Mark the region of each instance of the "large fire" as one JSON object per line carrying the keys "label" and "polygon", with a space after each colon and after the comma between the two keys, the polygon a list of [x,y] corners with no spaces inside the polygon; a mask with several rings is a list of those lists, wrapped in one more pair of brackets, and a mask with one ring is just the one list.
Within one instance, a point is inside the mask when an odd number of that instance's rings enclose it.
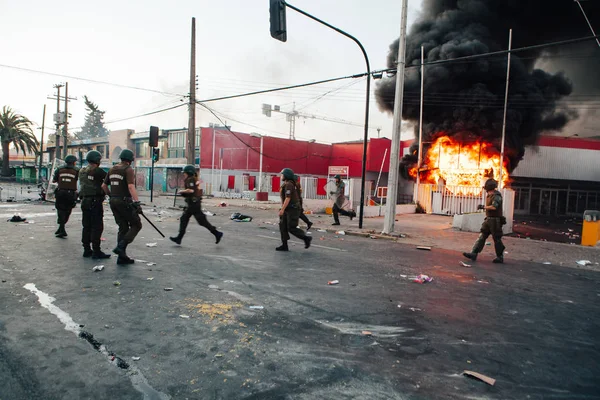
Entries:
{"label": "large fire", "polygon": [[[480,189],[484,180],[492,176],[498,182],[500,178],[500,154],[491,143],[478,140],[464,143],[452,137],[444,135],[439,137],[432,143],[424,157],[420,171],[420,182],[436,184],[444,182],[449,191],[457,193],[466,193],[470,190],[456,188],[457,186],[464,187],[470,187]],[[509,176],[504,164],[503,167],[502,180],[505,186],[509,180]],[[414,178],[418,175],[416,166],[409,170],[410,175]]]}

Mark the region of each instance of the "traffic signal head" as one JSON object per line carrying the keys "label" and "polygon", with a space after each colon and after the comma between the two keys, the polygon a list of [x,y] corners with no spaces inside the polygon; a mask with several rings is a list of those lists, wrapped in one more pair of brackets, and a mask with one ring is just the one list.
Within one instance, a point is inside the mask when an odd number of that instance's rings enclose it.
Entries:
{"label": "traffic signal head", "polygon": [[154,162],[158,162],[160,153],[160,149],[158,148],[153,148],[153,153],[152,158]]}
{"label": "traffic signal head", "polygon": [[284,0],[270,0],[270,31],[272,37],[285,43],[287,39],[286,20],[286,5]]}

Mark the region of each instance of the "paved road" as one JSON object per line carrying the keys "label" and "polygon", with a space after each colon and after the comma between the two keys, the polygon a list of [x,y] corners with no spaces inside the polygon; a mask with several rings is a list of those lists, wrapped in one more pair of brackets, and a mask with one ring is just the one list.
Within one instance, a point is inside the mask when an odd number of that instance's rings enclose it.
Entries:
{"label": "paved road", "polygon": [[[136,242],[130,248],[130,255],[142,261],[128,267],[116,267],[114,259],[104,260],[102,272],[91,272],[98,262],[82,258],[78,234],[79,214],[66,226],[70,236],[64,240],[53,238],[54,219],[51,206],[11,205],[0,209],[0,216],[19,211],[24,216],[33,215],[34,224],[0,223],[0,379],[0,399],[504,399],[600,399],[599,322],[600,274],[596,272],[515,262],[500,266],[481,261],[470,268],[459,266],[459,251],[420,251],[411,246],[391,242],[313,232],[315,246],[306,251],[297,243],[288,254],[273,251],[278,244],[275,228],[228,221],[224,216],[208,217],[226,233],[222,243],[216,246],[209,232],[192,223],[181,247],[159,237],[146,223]],[[167,234],[176,233],[177,212],[150,215]],[[465,368],[497,379],[495,387],[461,375]],[[104,247],[114,246],[116,226],[107,212]],[[434,276],[434,282],[422,285],[410,281],[419,272]],[[326,285],[331,279],[339,279],[339,286]]]}

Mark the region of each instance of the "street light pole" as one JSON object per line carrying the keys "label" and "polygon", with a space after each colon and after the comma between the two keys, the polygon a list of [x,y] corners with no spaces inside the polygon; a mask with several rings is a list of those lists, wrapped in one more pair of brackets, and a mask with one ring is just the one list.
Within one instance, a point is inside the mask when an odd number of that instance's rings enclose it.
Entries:
{"label": "street light pole", "polygon": [[359,47],[365,59],[367,70],[366,93],[365,115],[364,128],[364,137],[362,161],[361,186],[361,193],[359,217],[359,228],[362,228],[363,221],[365,194],[366,164],[368,140],[368,127],[369,117],[370,95],[370,63],[366,51],[360,41],[353,36],[334,26],[295,7],[286,2],[283,2],[286,6],[303,15],[313,20],[322,24],[354,41]]}

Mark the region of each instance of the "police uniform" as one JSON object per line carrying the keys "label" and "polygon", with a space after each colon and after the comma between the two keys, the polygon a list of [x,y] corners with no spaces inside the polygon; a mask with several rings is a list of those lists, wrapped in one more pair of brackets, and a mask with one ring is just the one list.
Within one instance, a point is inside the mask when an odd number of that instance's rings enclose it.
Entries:
{"label": "police uniform", "polygon": [[103,203],[105,196],[102,186],[105,180],[107,173],[98,166],[91,164],[80,170],[79,176],[80,188],[79,195],[81,199],[82,221],[82,244],[84,248],[84,257],[103,258],[111,257],[101,252],[101,238],[103,230]]}
{"label": "police uniform", "polygon": [[193,190],[193,193],[186,193],[181,195],[184,196],[186,204],[183,214],[180,218],[179,234],[175,237],[170,237],[171,240],[180,245],[182,239],[186,232],[186,229],[191,218],[193,216],[199,224],[207,229],[215,236],[217,245],[219,243],[224,233],[218,231],[207,219],[201,207],[201,194],[199,186],[199,182],[196,176],[194,167],[192,166],[194,173],[186,173],[188,176],[184,182],[185,189],[189,189]]}
{"label": "police uniform", "polygon": [[295,184],[296,184],[297,189],[299,198],[300,210],[299,219],[305,222],[307,226],[307,230],[309,230],[313,224],[312,223],[304,213],[303,204],[302,188],[300,182],[299,177],[296,176]]}
{"label": "police uniform", "polygon": [[341,179],[336,176],[336,190],[329,193],[335,197],[334,204],[332,210],[334,221],[333,225],[340,225],[339,214],[350,217],[351,221],[356,215],[353,210],[349,211],[344,210],[343,207],[346,200],[345,193],[345,183]]}
{"label": "police uniform", "polygon": [[125,162],[121,162],[111,168],[106,176],[104,183],[110,187],[110,205],[115,221],[118,226],[118,246],[112,251],[119,255],[117,262],[123,261],[127,263],[132,260],[126,255],[125,250],[128,244],[132,243],[142,227],[140,217],[129,190],[128,185],[135,183],[135,175],[132,167]]}
{"label": "police uniform", "polygon": [[300,215],[300,197],[295,182],[288,178],[281,187],[280,192],[281,201],[283,206],[286,199],[290,199],[289,203],[280,217],[280,221],[279,225],[282,243],[282,245],[276,249],[279,251],[288,251],[288,247],[287,243],[290,238],[290,233],[297,237],[305,242],[305,248],[310,247],[311,237],[306,235],[304,231],[298,227]]}
{"label": "police uniform", "polygon": [[67,237],[65,226],[68,221],[72,211],[76,204],[77,198],[77,193],[78,169],[71,163],[56,170],[52,181],[59,183],[55,192],[55,207],[57,211],[57,222],[59,227],[55,234],[58,237]]}
{"label": "police uniform", "polygon": [[486,212],[486,217],[481,227],[480,234],[473,247],[471,253],[463,253],[464,256],[475,261],[479,253],[483,250],[487,238],[491,235],[494,242],[496,257],[493,261],[495,263],[503,263],[503,258],[505,247],[501,241],[503,234],[502,227],[506,222],[502,209],[503,204],[502,195],[498,190],[494,190],[497,185],[492,179],[488,179],[485,185],[487,190],[488,183],[492,185],[488,191],[485,207],[494,206],[494,210],[485,208]]}

